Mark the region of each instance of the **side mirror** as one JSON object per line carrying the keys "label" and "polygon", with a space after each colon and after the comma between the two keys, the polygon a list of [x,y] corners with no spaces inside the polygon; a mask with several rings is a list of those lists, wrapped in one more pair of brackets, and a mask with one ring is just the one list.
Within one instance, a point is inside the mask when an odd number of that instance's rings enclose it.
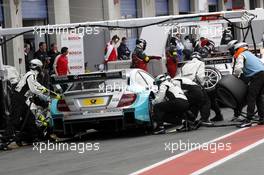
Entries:
{"label": "side mirror", "polygon": [[153,85],[157,85],[157,84],[154,80]]}

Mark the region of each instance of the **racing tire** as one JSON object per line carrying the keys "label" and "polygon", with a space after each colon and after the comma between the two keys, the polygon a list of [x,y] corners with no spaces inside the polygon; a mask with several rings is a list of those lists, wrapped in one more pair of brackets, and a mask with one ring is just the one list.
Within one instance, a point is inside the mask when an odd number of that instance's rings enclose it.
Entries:
{"label": "racing tire", "polygon": [[210,66],[206,66],[205,69],[205,81],[204,86],[205,90],[210,91],[216,90],[215,89],[215,88],[219,81],[221,80],[222,76],[222,75],[219,70],[215,68]]}
{"label": "racing tire", "polygon": [[231,108],[234,109],[238,109],[244,106],[244,104],[247,92],[247,85],[241,80],[232,75],[225,75],[218,83],[216,89],[217,96],[217,100],[219,101],[226,106]]}

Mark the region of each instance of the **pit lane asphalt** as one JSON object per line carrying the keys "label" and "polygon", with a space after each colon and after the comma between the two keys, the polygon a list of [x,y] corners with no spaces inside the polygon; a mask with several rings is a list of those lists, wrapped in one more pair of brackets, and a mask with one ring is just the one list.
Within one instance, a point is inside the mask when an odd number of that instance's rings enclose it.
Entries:
{"label": "pit lane asphalt", "polygon": [[[40,154],[39,152],[33,151],[33,147],[24,147],[5,152],[0,152],[0,174],[17,175],[41,175],[45,174],[50,175],[54,174],[59,175],[122,175],[131,173],[172,156],[180,153],[180,150],[173,153],[166,151],[164,143],[173,142],[178,143],[180,139],[182,142],[203,143],[229,133],[238,129],[235,126],[229,127],[207,128],[203,127],[196,131],[181,133],[174,133],[163,135],[147,135],[136,133],[126,133],[118,135],[103,135],[99,133],[94,133],[89,135],[84,139],[78,142],[100,142],[100,151],[86,151],[85,153],[81,154],[75,151],[46,151]],[[260,172],[264,170],[263,165],[263,157],[264,145],[260,145],[252,150],[217,167],[203,174],[230,174],[234,175],[239,174],[248,174],[250,173],[259,174],[263,173],[255,173],[255,171]],[[233,111],[224,109],[223,112],[225,120],[230,120],[233,114]]]}

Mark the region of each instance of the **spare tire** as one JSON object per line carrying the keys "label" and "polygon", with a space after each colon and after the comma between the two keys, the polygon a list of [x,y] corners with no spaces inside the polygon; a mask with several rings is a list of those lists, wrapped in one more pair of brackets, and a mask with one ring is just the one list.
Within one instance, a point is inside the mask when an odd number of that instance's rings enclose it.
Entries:
{"label": "spare tire", "polygon": [[247,92],[247,88],[248,86],[241,80],[232,75],[226,75],[219,81],[216,87],[217,99],[219,101],[226,106],[234,109],[238,109],[242,107],[245,103],[246,96]]}

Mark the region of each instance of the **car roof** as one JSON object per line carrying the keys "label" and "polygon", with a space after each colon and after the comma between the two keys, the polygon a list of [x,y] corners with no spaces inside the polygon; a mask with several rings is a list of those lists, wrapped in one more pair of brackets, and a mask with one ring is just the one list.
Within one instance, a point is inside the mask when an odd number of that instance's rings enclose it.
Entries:
{"label": "car roof", "polygon": [[100,73],[104,72],[105,73],[117,72],[124,71],[127,73],[129,73],[134,70],[137,70],[135,69],[111,69],[113,70],[101,71],[90,72],[87,74],[94,73],[92,74]]}

